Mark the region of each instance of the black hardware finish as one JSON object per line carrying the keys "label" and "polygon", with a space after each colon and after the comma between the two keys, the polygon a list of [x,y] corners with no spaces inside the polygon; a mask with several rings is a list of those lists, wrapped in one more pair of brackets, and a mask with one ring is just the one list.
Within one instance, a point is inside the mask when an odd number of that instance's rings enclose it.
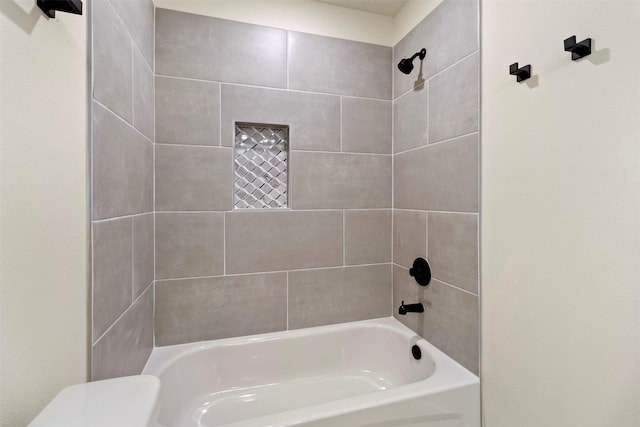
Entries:
{"label": "black hardware finish", "polygon": [[430,267],[428,263],[425,259],[421,258],[416,258],[413,263],[413,267],[409,271],[410,276],[414,277],[417,283],[422,286],[426,286],[430,283],[431,277],[431,271]]}
{"label": "black hardware finish", "polygon": [[415,313],[423,313],[424,311],[424,307],[422,303],[406,304],[405,304],[403,300],[399,309],[398,314],[401,315],[405,315],[410,312]]}
{"label": "black hardware finish", "polygon": [[518,68],[518,64],[517,62],[510,65],[509,70],[510,75],[516,75],[517,77],[517,82],[520,82],[529,79],[531,76],[531,64],[527,65],[520,68]]}
{"label": "black hardware finish", "polygon": [[591,37],[577,43],[576,42],[576,36],[574,35],[564,40],[564,50],[572,53],[572,60],[576,60],[582,58],[591,54]]}
{"label": "black hardware finish", "polygon": [[406,74],[410,74],[414,67],[413,64],[413,60],[418,56],[420,60],[424,60],[426,53],[426,49],[424,48],[418,52],[414,54],[411,58],[405,58],[401,60],[398,64],[398,68],[402,73]]}
{"label": "black hardware finish", "polygon": [[82,15],[82,0],[37,0],[36,3],[39,8],[48,16],[51,18],[55,18],[55,11],[58,11]]}
{"label": "black hardware finish", "polygon": [[419,346],[417,345],[413,345],[412,348],[412,354],[414,358],[414,359],[419,360],[421,359],[421,350]]}

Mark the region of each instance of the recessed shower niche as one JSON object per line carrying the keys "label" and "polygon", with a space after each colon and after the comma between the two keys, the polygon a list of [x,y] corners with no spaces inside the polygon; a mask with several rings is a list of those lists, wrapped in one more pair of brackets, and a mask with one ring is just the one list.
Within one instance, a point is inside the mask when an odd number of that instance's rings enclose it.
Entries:
{"label": "recessed shower niche", "polygon": [[288,126],[265,124],[236,123],[235,128],[234,161],[234,209],[277,208],[287,208],[288,164],[289,130]]}

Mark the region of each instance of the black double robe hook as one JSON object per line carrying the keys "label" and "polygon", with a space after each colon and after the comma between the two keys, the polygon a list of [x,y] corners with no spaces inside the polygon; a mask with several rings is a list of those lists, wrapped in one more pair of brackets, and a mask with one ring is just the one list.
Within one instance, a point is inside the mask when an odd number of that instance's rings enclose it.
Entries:
{"label": "black double robe hook", "polygon": [[528,79],[531,77],[531,64],[527,65],[520,68],[518,68],[518,64],[517,62],[510,65],[509,71],[510,75],[515,75],[517,78],[517,83]]}
{"label": "black double robe hook", "polygon": [[580,42],[576,42],[576,36],[574,35],[564,40],[564,50],[572,53],[571,59],[575,61],[591,54],[591,45],[592,39],[588,38]]}

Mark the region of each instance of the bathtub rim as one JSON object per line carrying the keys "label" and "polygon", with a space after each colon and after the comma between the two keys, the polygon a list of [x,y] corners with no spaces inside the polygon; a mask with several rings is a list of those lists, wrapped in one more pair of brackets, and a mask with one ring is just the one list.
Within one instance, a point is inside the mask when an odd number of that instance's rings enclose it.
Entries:
{"label": "bathtub rim", "polygon": [[191,354],[218,347],[235,346],[256,342],[277,341],[360,328],[380,328],[393,331],[405,337],[409,345],[418,344],[423,353],[427,353],[435,364],[435,371],[428,377],[418,381],[379,391],[352,396],[329,402],[315,404],[304,407],[287,410],[282,412],[230,423],[228,427],[238,427],[259,421],[269,426],[294,425],[318,419],[318,414],[322,414],[321,418],[338,416],[347,413],[384,405],[388,405],[406,400],[468,387],[477,389],[479,403],[480,395],[480,378],[393,317],[380,318],[291,330],[197,342],[172,345],[154,348],[141,374],[157,376],[162,381],[161,374],[180,359]]}

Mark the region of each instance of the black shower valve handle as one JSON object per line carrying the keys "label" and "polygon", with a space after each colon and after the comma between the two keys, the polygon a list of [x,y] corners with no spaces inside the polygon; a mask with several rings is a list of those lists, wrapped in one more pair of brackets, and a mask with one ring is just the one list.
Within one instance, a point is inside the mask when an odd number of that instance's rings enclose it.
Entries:
{"label": "black shower valve handle", "polygon": [[429,265],[427,261],[423,258],[416,258],[413,263],[413,267],[409,269],[409,273],[411,277],[413,277],[420,286],[426,286],[430,283],[431,277],[431,270]]}

